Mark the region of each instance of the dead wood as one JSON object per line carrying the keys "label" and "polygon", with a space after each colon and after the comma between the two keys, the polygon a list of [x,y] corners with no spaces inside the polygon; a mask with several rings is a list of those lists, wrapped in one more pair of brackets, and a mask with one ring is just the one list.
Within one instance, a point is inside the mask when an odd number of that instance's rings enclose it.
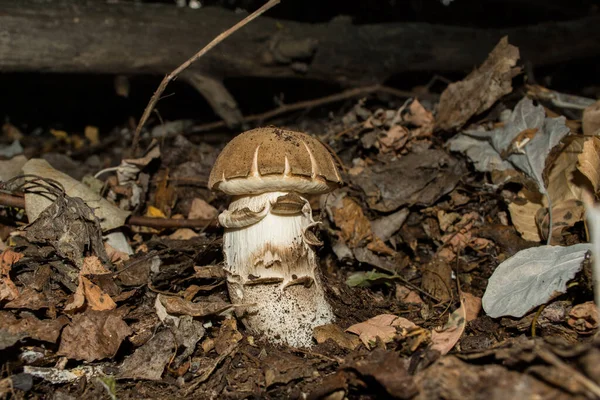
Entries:
{"label": "dead wood", "polygon": [[[502,36],[508,35],[510,43],[520,48],[523,59],[537,66],[600,55],[600,16],[592,16],[585,19],[503,29],[481,29],[413,23],[390,23],[371,25],[353,25],[349,19],[339,18],[327,23],[313,24],[284,21],[261,17],[193,65],[190,70],[219,80],[231,76],[300,77],[336,81],[346,85],[352,85],[382,82],[395,74],[412,71],[468,71],[481,62]],[[188,9],[156,4],[108,3],[99,1],[37,0],[0,0],[0,72],[17,71],[136,74],[143,73],[164,74],[175,68],[216,36],[240,20],[240,15],[218,8]]]}

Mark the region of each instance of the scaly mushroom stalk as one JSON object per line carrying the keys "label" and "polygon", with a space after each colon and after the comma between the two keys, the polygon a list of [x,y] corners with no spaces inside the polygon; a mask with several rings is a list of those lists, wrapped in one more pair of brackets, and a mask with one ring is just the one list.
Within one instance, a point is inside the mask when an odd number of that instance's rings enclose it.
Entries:
{"label": "scaly mushroom stalk", "polygon": [[331,155],[319,141],[306,134],[274,128],[260,128],[243,133],[232,140],[217,158],[209,179],[209,187],[235,196],[228,209],[219,216],[219,223],[225,227],[224,242],[225,268],[228,273],[228,289],[233,303],[250,305],[242,319],[249,330],[262,335],[272,342],[299,347],[311,346],[313,328],[334,321],[333,311],[326,300],[313,247],[320,244],[310,229],[315,226],[310,205],[304,194],[326,193],[341,184],[341,179]]}
{"label": "scaly mushroom stalk", "polygon": [[220,215],[219,222],[225,227],[224,242],[225,265],[228,272],[228,288],[233,304],[257,304],[248,310],[245,323],[253,330],[265,335],[276,343],[285,343],[295,347],[310,346],[312,342],[312,331],[314,327],[329,323],[333,320],[333,312],[326,300],[318,272],[315,253],[311,246],[311,234],[309,230],[315,224],[310,206],[306,199],[296,195],[304,204],[295,211],[287,209],[283,214],[277,212],[279,198],[284,198],[290,194],[278,191],[257,195],[243,196],[234,200],[227,211]]}

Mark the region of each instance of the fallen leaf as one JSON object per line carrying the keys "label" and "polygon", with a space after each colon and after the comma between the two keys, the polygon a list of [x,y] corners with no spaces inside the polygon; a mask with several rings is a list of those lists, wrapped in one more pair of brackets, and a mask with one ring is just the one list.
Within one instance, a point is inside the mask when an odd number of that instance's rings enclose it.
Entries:
{"label": "fallen leaf", "polygon": [[62,315],[56,319],[48,320],[40,320],[30,313],[22,313],[21,318],[17,318],[12,312],[0,311],[0,351],[15,344],[20,340],[27,338],[53,343],[56,343],[61,333],[61,329],[68,323],[68,318]]}
{"label": "fallen leaf", "polygon": [[65,306],[65,311],[69,311],[80,308],[86,301],[91,310],[102,311],[116,309],[116,304],[111,297],[89,279],[85,276],[93,275],[111,274],[102,264],[98,257],[94,256],[89,256],[84,258],[82,269],[80,270],[78,287],[71,302]]}
{"label": "fallen leaf", "polygon": [[360,339],[368,349],[375,343],[377,338],[381,339],[385,343],[391,342],[396,334],[396,327],[400,327],[404,329],[416,328],[416,325],[404,318],[389,314],[381,314],[361,323],[355,324],[346,329],[346,331],[358,335]]}
{"label": "fallen leaf", "polygon": [[344,329],[335,324],[325,324],[327,325],[318,326],[313,329],[313,335],[318,344],[322,344],[328,340],[331,340],[343,349],[354,350],[360,343],[360,339],[356,336],[346,333]]}
{"label": "fallen leaf", "polygon": [[582,137],[573,137],[554,159],[548,169],[548,193],[554,207],[559,203],[574,199],[582,201],[593,200],[589,194],[590,189],[589,184],[585,178],[578,170],[578,161],[587,141]]}
{"label": "fallen leaf", "polygon": [[587,136],[594,136],[599,134],[600,126],[600,101],[597,102],[589,106],[584,110],[582,120],[582,124],[583,134]]}
{"label": "fallen leaf", "polygon": [[107,311],[99,311],[87,310],[83,313],[74,315],[70,324],[63,329],[60,346],[57,354],[73,359],[80,360],[84,360],[89,362],[106,358],[110,358],[114,356],[119,348],[123,340],[133,332],[124,321],[117,310]]}
{"label": "fallen leaf", "polygon": [[23,254],[15,252],[9,249],[5,249],[0,255],[0,301],[7,300],[13,300],[19,296],[19,292],[16,286],[10,278],[10,273],[12,265],[18,261],[23,257]]}
{"label": "fallen leaf", "polygon": [[433,114],[429,111],[416,99],[409,105],[409,112],[403,115],[403,121],[415,126],[416,129],[411,130],[411,137],[419,137],[430,136],[433,132],[435,121]]}
{"label": "fallen leaf", "polygon": [[367,287],[384,282],[390,282],[397,278],[397,275],[393,275],[388,273],[384,273],[375,271],[369,271],[367,272],[358,272],[350,275],[346,280],[346,284],[351,287]]}
{"label": "fallen leaf", "polygon": [[170,239],[179,240],[188,240],[192,238],[197,237],[200,235],[193,230],[188,228],[180,228],[168,236]]}
{"label": "fallen leaf", "polygon": [[400,284],[396,284],[395,299],[401,302],[406,303],[420,304],[424,304],[424,303],[420,296],[417,292],[410,289]]}
{"label": "fallen leaf", "polygon": [[482,308],[482,299],[470,293],[466,292],[461,292],[462,305],[464,306],[465,310],[465,317],[467,323],[477,318]]}
{"label": "fallen leaf", "polygon": [[84,129],[84,136],[89,140],[91,145],[98,145],[99,143],[99,131],[98,127],[92,126],[86,126]]}
{"label": "fallen leaf", "polygon": [[514,226],[524,239],[530,241],[539,242],[542,240],[538,229],[535,216],[539,210],[544,207],[542,200],[539,195],[538,195],[524,188],[518,193],[516,201],[511,202],[507,205],[511,216],[511,220]]}
{"label": "fallen leaf", "polygon": [[119,369],[119,377],[125,379],[142,379],[154,381],[160,381],[165,368],[176,351],[177,345],[173,333],[169,330],[163,330],[153,335],[150,340],[140,347],[136,349],[132,355],[127,357]]}
{"label": "fallen leaf", "polygon": [[214,341],[214,347],[218,355],[229,354],[233,348],[237,346],[239,342],[243,339],[243,335],[238,331],[237,326],[237,320],[233,318],[229,318],[224,320],[220,328],[217,336]]}
{"label": "fallen leaf", "polygon": [[188,219],[202,219],[211,220],[215,218],[218,214],[218,210],[204,200],[200,198],[194,198],[188,214]]}
{"label": "fallen leaf", "polygon": [[46,296],[43,292],[39,292],[34,289],[29,287],[24,287],[21,291],[18,297],[14,300],[10,301],[4,305],[4,309],[19,309],[36,310],[49,308],[50,305]]}
{"label": "fallen leaf", "polygon": [[465,329],[467,320],[466,317],[466,308],[461,298],[461,306],[450,315],[448,321],[440,331],[434,330],[432,331],[431,340],[432,344],[430,349],[439,351],[443,355],[447,354],[458,342]]}
{"label": "fallen leaf", "polygon": [[597,305],[592,300],[584,303],[579,304],[572,308],[569,314],[568,323],[574,329],[581,333],[593,333],[593,331],[597,329],[600,323],[600,318]]}
{"label": "fallen leaf", "polygon": [[[84,184],[57,170],[51,167],[49,163],[42,159],[30,159],[23,167],[23,173],[40,176],[48,179],[52,179],[60,183],[63,187],[67,195],[71,197],[79,197],[91,208],[98,219],[103,230],[109,230],[122,226],[130,213],[120,209],[109,202]],[[27,215],[30,223],[34,222],[45,209],[53,202],[43,195],[32,193],[25,193],[25,200]]]}
{"label": "fallen leaf", "polygon": [[398,125],[394,125],[386,132],[377,138],[382,153],[388,153],[397,151],[403,148],[406,144],[409,138],[409,133],[407,129],[402,126]]}
{"label": "fallen leaf", "polygon": [[462,81],[450,84],[441,95],[438,110],[436,127],[439,129],[448,130],[462,127],[470,118],[487,110],[499,99],[512,91],[512,79],[522,71],[516,65],[520,56],[518,48],[509,44],[507,37],[503,37],[489,55],[483,64],[472,72]]}
{"label": "fallen leaf", "polygon": [[[573,226],[577,223],[584,220],[585,212],[585,207],[583,202],[575,199],[568,200],[553,204],[552,213],[552,239],[551,243],[561,243],[563,230]],[[540,208],[535,215],[536,222],[542,234],[542,239],[546,239],[549,231],[549,214],[547,208]]]}
{"label": "fallen leaf", "polygon": [[223,302],[205,302],[195,303],[183,299],[179,297],[172,296],[158,295],[158,298],[169,314],[178,315],[187,315],[195,317],[202,317],[219,314],[235,307],[231,304]]}
{"label": "fallen leaf", "polygon": [[498,265],[488,281],[488,285],[482,299],[483,308],[488,315],[493,318],[504,316],[522,317],[533,308],[545,303],[558,294],[566,292],[567,284],[581,268],[586,255],[593,247],[589,244],[579,244],[566,247],[556,246],[541,246],[522,250]]}
{"label": "fallen leaf", "polygon": [[593,188],[593,194],[597,193],[600,188],[600,138],[594,137],[584,143],[582,152],[578,156],[578,163],[577,168],[590,182]]}

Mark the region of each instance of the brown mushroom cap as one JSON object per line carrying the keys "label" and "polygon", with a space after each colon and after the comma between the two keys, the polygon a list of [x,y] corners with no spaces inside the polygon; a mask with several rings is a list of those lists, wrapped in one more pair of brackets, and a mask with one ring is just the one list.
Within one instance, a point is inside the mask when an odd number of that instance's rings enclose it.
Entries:
{"label": "brown mushroom cap", "polygon": [[340,185],[342,181],[332,156],[325,146],[316,139],[306,134],[272,127],[254,129],[243,133],[231,140],[219,155],[211,172],[208,184],[209,188],[234,195],[258,194],[266,192],[284,191],[293,191],[301,193],[325,193]]}

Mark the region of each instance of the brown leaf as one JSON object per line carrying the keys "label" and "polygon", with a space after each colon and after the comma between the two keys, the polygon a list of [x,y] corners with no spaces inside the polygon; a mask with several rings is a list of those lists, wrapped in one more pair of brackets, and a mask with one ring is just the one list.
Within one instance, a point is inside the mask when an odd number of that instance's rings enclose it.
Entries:
{"label": "brown leaf", "polygon": [[205,219],[210,220],[214,218],[218,215],[218,210],[204,200],[200,198],[194,198],[191,205],[190,210],[188,214],[188,219]]}
{"label": "brown leaf", "polygon": [[180,228],[168,236],[169,239],[180,240],[188,240],[192,238],[197,237],[200,235],[193,230],[188,228]]}
{"label": "brown leaf", "polygon": [[409,106],[409,112],[403,116],[403,120],[417,127],[416,129],[411,130],[411,137],[419,137],[430,136],[433,132],[435,121],[432,113],[423,107],[419,101],[415,99]]}
{"label": "brown leaf", "polygon": [[583,112],[582,125],[584,135],[589,136],[593,136],[598,134],[600,129],[600,101],[599,101],[587,107]]}
{"label": "brown leaf", "polygon": [[223,302],[210,302],[194,303],[179,297],[159,295],[161,303],[169,314],[180,315],[187,315],[195,317],[201,317],[219,314],[232,308],[234,305]]}
{"label": "brown leaf", "polygon": [[[557,204],[553,204],[552,220],[552,239],[551,243],[562,243],[562,233],[564,229],[574,226],[578,222],[583,221],[585,214],[585,206],[581,201],[574,199],[560,202]],[[547,208],[540,208],[536,214],[535,219],[544,240],[547,238],[549,229],[549,217]]]}
{"label": "brown leaf", "polygon": [[432,344],[431,349],[439,351],[443,355],[447,354],[457,343],[465,330],[467,320],[466,314],[467,310],[462,297],[461,300],[461,306],[450,315],[447,323],[440,331],[434,330],[432,331],[431,340]]}
{"label": "brown leaf", "polygon": [[118,310],[104,311],[98,311],[88,310],[83,313],[75,315],[69,325],[64,328],[58,353],[71,359],[84,360],[90,362],[96,360],[113,357],[118,350],[123,340],[133,332],[129,327],[122,319]]}
{"label": "brown leaf", "polygon": [[481,298],[467,292],[461,292],[461,296],[462,302],[465,308],[465,317],[467,323],[477,318],[482,308],[482,302]]}
{"label": "brown leaf", "polygon": [[400,284],[396,284],[396,288],[395,295],[396,300],[400,301],[404,303],[408,303],[423,304],[423,300],[421,298],[418,293]]}
{"label": "brown leaf", "polygon": [[594,193],[597,193],[600,188],[600,140],[598,137],[594,137],[590,140],[588,140],[584,143],[582,152],[578,157],[578,170],[588,179],[592,186]]}
{"label": "brown leaf", "polygon": [[238,343],[243,339],[243,335],[237,330],[237,322],[234,318],[229,318],[224,320],[220,328],[218,336],[215,338],[214,345],[216,351],[218,355],[226,354],[230,353],[233,347],[237,346]]}
{"label": "brown leaf", "polygon": [[10,278],[10,273],[12,265],[18,261],[23,257],[23,254],[15,252],[9,249],[7,249],[0,254],[0,301],[5,300],[13,300],[20,295],[16,286]]}
{"label": "brown leaf", "polygon": [[30,338],[47,342],[56,343],[63,327],[68,323],[68,318],[64,316],[51,320],[40,320],[31,314],[25,313],[18,319],[10,312],[0,311],[0,350],[11,346],[23,338]]}
{"label": "brown leaf", "polygon": [[403,148],[407,142],[409,137],[409,133],[407,129],[399,125],[394,125],[386,132],[381,136],[377,138],[382,153],[388,153],[397,151]]}
{"label": "brown leaf", "polygon": [[120,377],[126,379],[143,379],[155,381],[159,381],[166,366],[176,350],[177,347],[173,333],[168,330],[163,330],[155,335],[146,343],[135,351],[131,356],[126,358],[120,368]]}
{"label": "brown leaf", "polygon": [[572,308],[569,314],[568,324],[580,333],[593,333],[593,331],[597,329],[600,323],[600,317],[598,312],[598,308],[593,301],[590,301],[585,303],[579,304]]}
{"label": "brown leaf", "polygon": [[19,296],[15,299],[5,304],[3,308],[10,309],[20,309],[37,310],[49,307],[49,303],[47,297],[43,292],[39,292],[31,288],[27,287],[23,288]]}
{"label": "brown leaf", "polygon": [[79,284],[71,302],[65,306],[65,311],[70,311],[82,307],[86,300],[90,309],[98,311],[111,310],[116,308],[116,304],[109,295],[105,293],[102,289],[85,276],[94,275],[102,275],[111,273],[103,266],[101,261],[95,256],[89,256],[84,259],[82,268],[79,277]]}
{"label": "brown leaf", "polygon": [[584,201],[591,198],[585,196],[589,189],[589,184],[577,169],[578,165],[578,161],[587,141],[581,137],[571,139],[553,161],[548,173],[548,193],[553,204],[573,199]]}
{"label": "brown leaf", "polygon": [[321,344],[329,340],[331,340],[339,346],[349,350],[354,350],[360,343],[360,339],[353,335],[346,333],[342,328],[335,324],[325,324],[327,325],[318,326],[313,329],[313,335],[317,343]]}
{"label": "brown leaf", "polygon": [[518,194],[517,201],[514,201],[508,204],[508,208],[511,215],[511,219],[514,226],[524,239],[529,241],[540,242],[541,239],[536,221],[535,216],[539,209],[543,208],[542,199],[526,189],[522,189]]}
{"label": "brown leaf", "polygon": [[340,237],[350,248],[362,247],[366,245],[368,249],[382,254],[393,255],[395,252],[390,248],[379,238],[373,234],[370,222],[365,215],[360,205],[351,198],[346,196],[341,200],[341,204],[332,206],[333,215],[335,224],[341,229]]}
{"label": "brown leaf", "polygon": [[437,129],[449,130],[462,127],[470,118],[487,110],[500,98],[512,91],[512,78],[520,73],[521,69],[516,66],[519,55],[519,49],[509,44],[507,37],[503,37],[482,65],[469,74],[464,80],[448,85],[441,96],[437,116]]}
{"label": "brown leaf", "polygon": [[358,335],[363,344],[368,348],[379,338],[385,343],[392,341],[396,334],[396,327],[399,327],[403,329],[408,329],[416,327],[412,322],[404,318],[389,314],[381,314],[361,323],[355,324],[345,330]]}

